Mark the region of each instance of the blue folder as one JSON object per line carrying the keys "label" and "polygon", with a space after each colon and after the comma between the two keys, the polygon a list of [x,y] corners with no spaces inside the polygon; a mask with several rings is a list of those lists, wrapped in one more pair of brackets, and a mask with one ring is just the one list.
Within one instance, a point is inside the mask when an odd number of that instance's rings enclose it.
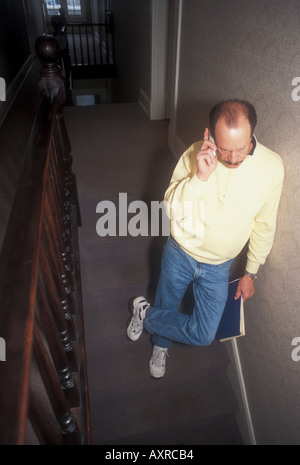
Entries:
{"label": "blue folder", "polygon": [[228,296],[224,311],[216,334],[215,339],[222,342],[227,340],[245,335],[244,312],[242,295],[238,300],[234,299],[238,284],[239,279],[229,282]]}

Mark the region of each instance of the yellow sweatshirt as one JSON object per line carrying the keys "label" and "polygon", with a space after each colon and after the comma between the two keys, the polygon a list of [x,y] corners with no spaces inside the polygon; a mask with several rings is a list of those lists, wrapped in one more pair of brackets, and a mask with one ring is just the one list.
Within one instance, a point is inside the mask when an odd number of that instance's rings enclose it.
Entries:
{"label": "yellow sweatshirt", "polygon": [[200,181],[196,175],[197,167],[196,156],[202,145],[202,140],[193,144],[182,156],[178,162],[165,195],[165,203],[170,222],[171,233],[182,249],[199,262],[214,264],[220,264],[237,256],[249,240],[246,269],[251,273],[257,273],[259,266],[264,263],[272,247],[275,232],[277,212],[281,194],[284,172],[282,160],[278,155],[256,141],[256,146],[253,155],[248,155],[239,168],[231,169],[218,162],[217,167],[206,182]]}

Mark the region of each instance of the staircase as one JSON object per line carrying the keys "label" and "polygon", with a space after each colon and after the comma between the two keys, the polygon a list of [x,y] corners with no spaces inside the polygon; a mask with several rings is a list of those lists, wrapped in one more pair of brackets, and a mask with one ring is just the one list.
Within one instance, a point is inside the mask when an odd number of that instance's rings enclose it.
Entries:
{"label": "staircase", "polygon": [[85,107],[68,107],[64,114],[73,150],[73,167],[76,174],[82,215],[82,227],[79,232],[88,373],[89,381],[93,443],[105,445],[174,445],[243,444],[235,422],[235,416],[238,406],[227,377],[228,358],[224,345],[216,342],[209,347],[191,347],[175,343],[168,353],[166,377],[156,381],[149,376],[148,364],[152,348],[148,334],[144,333],[136,343],[129,341],[126,335],[126,327],[129,316],[128,304],[131,298],[138,295],[144,295],[152,301],[159,272],[161,252],[165,237],[99,237],[96,232],[96,224],[100,214],[95,214],[98,201],[109,200],[115,204],[118,212],[119,193],[127,193],[128,204],[133,200],[161,200],[174,168],[176,160],[167,147],[167,121],[149,121],[137,104],[116,104]]}

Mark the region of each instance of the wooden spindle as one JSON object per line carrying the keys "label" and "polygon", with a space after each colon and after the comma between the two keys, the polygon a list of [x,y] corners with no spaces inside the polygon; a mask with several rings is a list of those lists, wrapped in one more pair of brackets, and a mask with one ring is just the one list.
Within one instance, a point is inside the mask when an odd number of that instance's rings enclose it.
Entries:
{"label": "wooden spindle", "polygon": [[64,393],[61,388],[57,373],[56,372],[36,326],[34,327],[33,350],[39,369],[46,390],[55,416],[59,424],[63,440],[67,444],[81,444],[81,435],[76,420],[71,411]]}
{"label": "wooden spindle", "polygon": [[71,364],[67,354],[71,352],[73,354],[72,350],[73,346],[72,341],[69,340],[67,345],[63,343],[63,341],[56,326],[51,310],[43,294],[43,290],[41,285],[39,285],[37,293],[37,298],[39,313],[45,336],[47,341],[54,365],[60,381],[61,386],[65,391],[67,397],[72,407],[79,405],[79,395],[74,376],[72,371],[78,371],[78,362],[72,356]]}
{"label": "wooden spindle", "polygon": [[47,190],[45,202],[45,214],[51,237],[55,243],[56,249],[62,257],[64,263],[68,265],[68,269],[71,270],[73,269],[73,260],[72,256],[73,248],[72,239],[70,234],[65,235],[63,224],[59,221],[58,216],[53,207],[54,201],[51,188]]}
{"label": "wooden spindle", "polygon": [[73,158],[71,154],[71,147],[68,135],[66,128],[65,123],[63,112],[63,106],[58,106],[56,114],[56,125],[59,136],[61,142],[63,153],[64,170],[65,174],[66,192],[69,196],[70,200],[70,204],[74,206],[76,210],[76,220],[77,226],[81,226],[81,217],[78,198],[76,177],[72,170]]}
{"label": "wooden spindle", "polygon": [[70,332],[68,324],[69,322],[65,317],[64,308],[63,310],[64,301],[59,297],[57,286],[51,271],[48,267],[48,262],[43,251],[41,251],[40,256],[40,266],[41,282],[43,283],[45,295],[48,301],[53,313],[56,323],[58,329],[64,341],[73,339],[72,335],[74,334],[74,331]]}
{"label": "wooden spindle", "polygon": [[[53,149],[53,155],[49,169],[49,178],[47,187],[47,191],[49,195],[49,199],[51,200],[51,207],[56,213],[57,219],[61,227],[60,229],[62,234],[66,234],[71,235],[71,219],[72,217],[71,204],[68,198],[67,190],[65,186],[64,175],[64,168],[62,164],[61,171],[56,159],[57,155],[56,151],[57,150]],[[72,240],[71,236],[69,240]]]}
{"label": "wooden spindle", "polygon": [[44,243],[43,252],[47,257],[47,264],[45,260],[42,262],[45,272],[48,265],[52,273],[54,281],[55,281],[60,301],[64,300],[66,296],[69,300],[75,311],[75,306],[74,299],[72,293],[74,288],[73,275],[71,271],[71,267],[67,268],[64,263],[63,256],[60,252],[58,245],[55,239],[52,235],[50,230],[47,216],[45,215],[43,223],[43,241]]}

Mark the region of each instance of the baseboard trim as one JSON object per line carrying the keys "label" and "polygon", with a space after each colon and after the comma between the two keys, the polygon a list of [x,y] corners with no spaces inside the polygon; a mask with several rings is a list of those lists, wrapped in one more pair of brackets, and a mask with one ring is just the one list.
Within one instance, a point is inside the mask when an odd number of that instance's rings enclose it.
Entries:
{"label": "baseboard trim", "polygon": [[138,102],[146,113],[149,118],[150,118],[150,114],[151,102],[150,98],[147,94],[143,89],[140,89]]}
{"label": "baseboard trim", "polygon": [[231,363],[228,370],[228,376],[237,399],[240,406],[240,411],[236,415],[236,420],[243,439],[246,445],[257,445],[256,441],[248,399],[239,352],[239,351],[236,339],[224,343],[230,357]]}

